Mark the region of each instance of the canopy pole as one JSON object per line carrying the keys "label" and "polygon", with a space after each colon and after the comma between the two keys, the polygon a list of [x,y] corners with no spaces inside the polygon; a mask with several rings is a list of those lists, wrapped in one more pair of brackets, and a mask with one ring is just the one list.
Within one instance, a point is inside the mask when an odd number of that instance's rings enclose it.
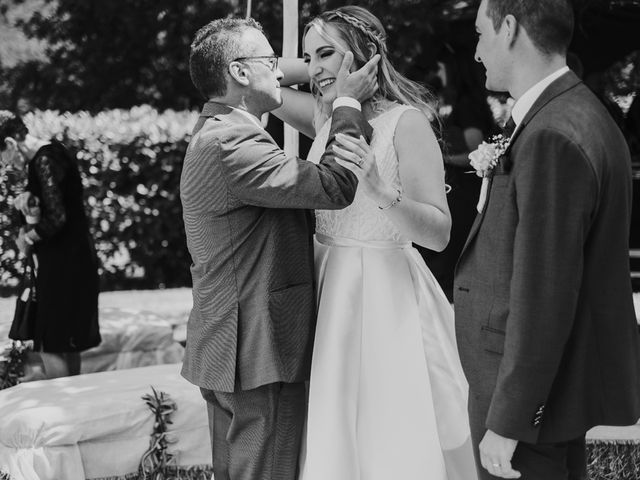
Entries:
{"label": "canopy pole", "polygon": [[[283,30],[282,57],[298,58],[298,0],[283,0]],[[299,152],[299,132],[285,123],[284,130],[284,150],[287,155],[292,156],[298,156]]]}

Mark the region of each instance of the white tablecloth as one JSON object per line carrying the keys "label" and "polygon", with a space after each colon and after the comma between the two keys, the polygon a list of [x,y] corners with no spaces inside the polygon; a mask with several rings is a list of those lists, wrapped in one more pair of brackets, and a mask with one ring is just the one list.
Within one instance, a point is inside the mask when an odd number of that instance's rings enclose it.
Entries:
{"label": "white tablecloth", "polygon": [[205,465],[211,463],[211,455],[206,406],[197,388],[179,376],[180,364],[170,364],[97,373],[22,384],[0,392],[0,472],[4,472],[19,480],[83,480],[125,475],[136,471],[142,455],[148,448],[153,426],[152,412],[140,397],[151,392],[151,385],[157,390],[166,392],[177,405],[177,411],[172,415],[173,424],[169,425],[170,436],[177,441],[168,448],[174,454],[179,466]]}
{"label": "white tablecloth", "polygon": [[[114,307],[101,307],[99,314],[100,331],[102,338],[101,344],[81,353],[81,373],[87,373],[181,362],[184,354],[184,349],[176,337],[176,329],[184,326],[188,316],[188,310],[180,314],[164,314],[128,307],[124,308]],[[10,316],[6,312],[0,320],[0,347],[9,342]],[[5,300],[2,307],[8,308],[12,305]]]}
{"label": "white tablecloth", "polygon": [[[102,338],[101,344],[82,353],[81,373],[87,373],[181,362],[184,354],[184,347],[174,339],[174,327],[179,320],[148,311],[143,311],[127,308],[102,307],[100,311],[100,331]],[[182,322],[186,322],[186,316]]]}

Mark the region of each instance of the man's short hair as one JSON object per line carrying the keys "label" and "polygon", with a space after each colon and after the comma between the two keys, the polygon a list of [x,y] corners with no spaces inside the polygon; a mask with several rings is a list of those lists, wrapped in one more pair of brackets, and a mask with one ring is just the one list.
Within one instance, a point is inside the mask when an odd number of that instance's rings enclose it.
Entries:
{"label": "man's short hair", "polygon": [[6,147],[5,140],[9,137],[13,138],[18,141],[23,140],[28,133],[28,129],[19,115],[11,111],[5,110],[0,110],[0,151],[4,151]]}
{"label": "man's short hair", "polygon": [[249,28],[253,28],[262,32],[263,30],[260,24],[253,19],[224,18],[215,20],[201,28],[196,34],[191,46],[189,66],[191,79],[193,83],[205,99],[215,96],[222,96],[226,94],[226,72],[230,62],[242,55],[242,45],[240,39],[243,32]]}
{"label": "man's short hair", "polygon": [[574,21],[574,14],[570,0],[487,0],[487,15],[492,21],[494,30],[498,30],[502,24],[505,17],[510,14],[521,24],[536,47],[545,54],[566,54],[573,35]]}

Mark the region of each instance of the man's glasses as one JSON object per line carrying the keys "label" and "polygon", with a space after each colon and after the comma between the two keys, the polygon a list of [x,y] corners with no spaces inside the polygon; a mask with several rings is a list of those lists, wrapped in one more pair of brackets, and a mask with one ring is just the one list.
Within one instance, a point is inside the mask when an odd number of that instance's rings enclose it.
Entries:
{"label": "man's glasses", "polygon": [[[278,55],[268,55],[266,56],[260,56],[240,57],[233,60],[234,61],[257,61],[269,67],[271,71],[275,71],[278,66]],[[266,62],[259,61],[261,60],[266,60]]]}

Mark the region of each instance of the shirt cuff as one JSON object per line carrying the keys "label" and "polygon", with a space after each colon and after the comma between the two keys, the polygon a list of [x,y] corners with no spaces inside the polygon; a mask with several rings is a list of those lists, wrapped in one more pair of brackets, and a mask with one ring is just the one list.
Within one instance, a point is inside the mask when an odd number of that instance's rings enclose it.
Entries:
{"label": "shirt cuff", "polygon": [[351,107],[361,111],[361,105],[359,101],[354,98],[345,96],[336,98],[333,102],[332,111],[339,107],[344,106]]}

